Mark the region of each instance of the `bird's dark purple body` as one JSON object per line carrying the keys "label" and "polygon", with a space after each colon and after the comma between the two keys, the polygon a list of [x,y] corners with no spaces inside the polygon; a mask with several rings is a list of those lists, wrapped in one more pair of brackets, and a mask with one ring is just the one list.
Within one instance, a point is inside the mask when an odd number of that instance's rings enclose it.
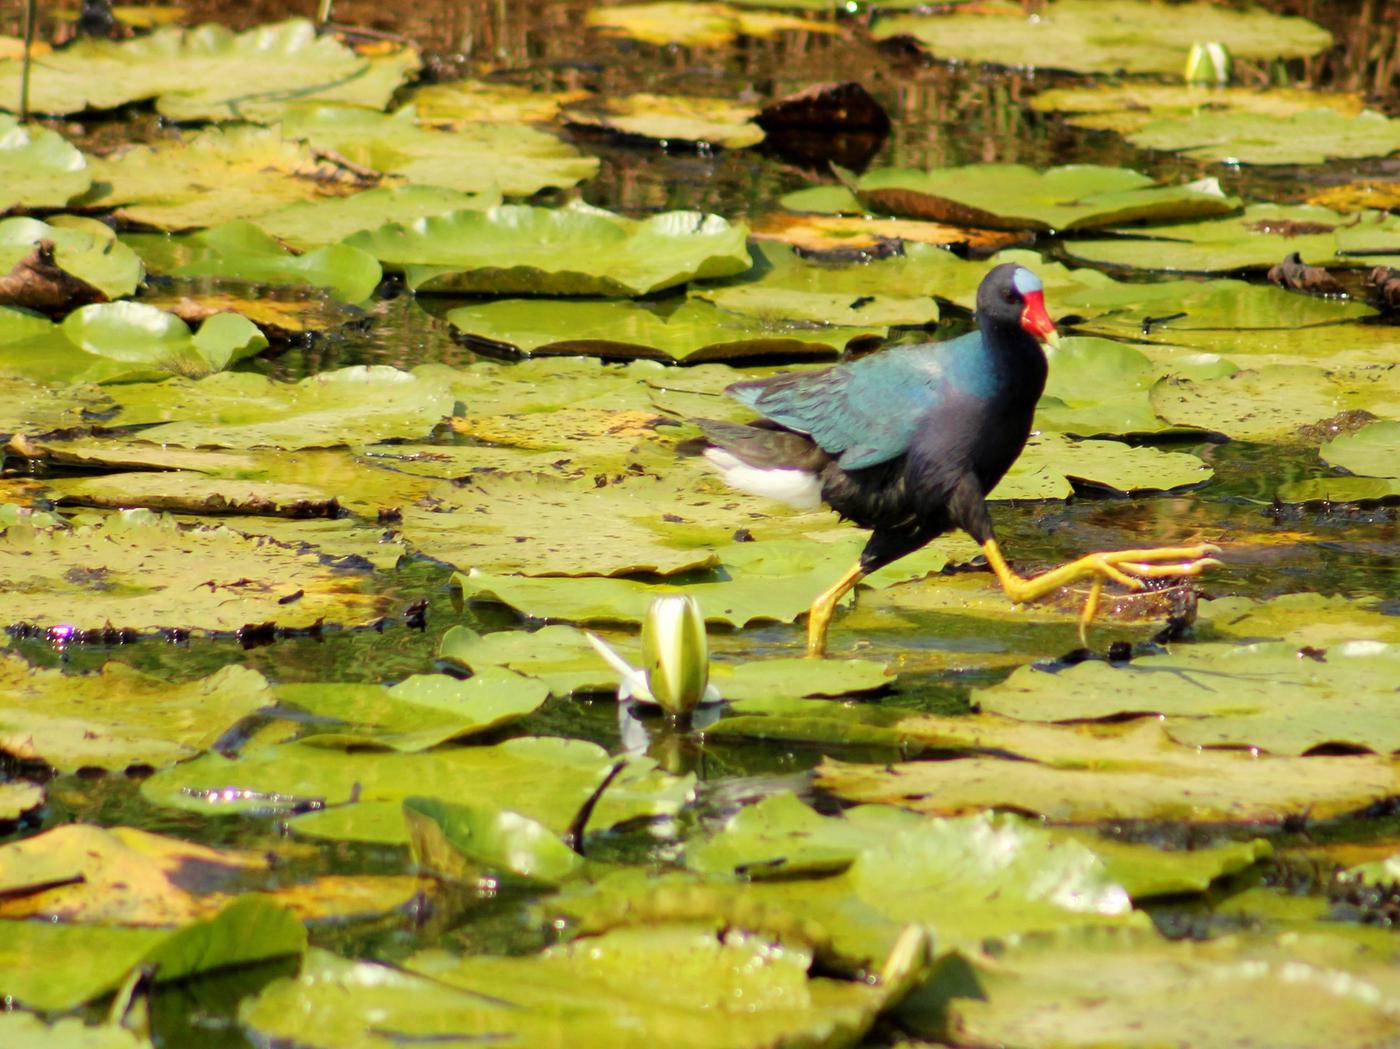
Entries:
{"label": "bird's dark purple body", "polygon": [[819,500],[872,533],[859,565],[867,573],[915,550],[952,527],[962,527],[980,544],[993,536],[985,498],[1019,456],[1029,436],[1035,407],[1046,383],[1047,363],[1039,341],[1054,328],[1045,314],[1040,281],[1026,269],[1009,263],[992,269],[978,289],[976,331],[954,340],[893,349],[818,372],[790,373],[732,384],[726,391],[764,416],[748,425],[704,421],[701,425],[713,448],[706,453],[733,485],[769,495],[764,479],[790,480],[789,492]]}

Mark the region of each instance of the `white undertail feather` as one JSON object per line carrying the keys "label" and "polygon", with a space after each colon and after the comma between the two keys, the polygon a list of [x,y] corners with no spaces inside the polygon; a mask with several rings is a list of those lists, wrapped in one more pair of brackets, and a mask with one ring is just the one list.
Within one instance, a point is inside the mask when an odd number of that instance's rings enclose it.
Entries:
{"label": "white undertail feather", "polygon": [[819,478],[811,472],[790,468],[761,468],[744,463],[731,453],[723,449],[711,447],[705,450],[704,456],[718,471],[725,483],[738,490],[780,501],[799,510],[815,510],[821,505],[821,486]]}

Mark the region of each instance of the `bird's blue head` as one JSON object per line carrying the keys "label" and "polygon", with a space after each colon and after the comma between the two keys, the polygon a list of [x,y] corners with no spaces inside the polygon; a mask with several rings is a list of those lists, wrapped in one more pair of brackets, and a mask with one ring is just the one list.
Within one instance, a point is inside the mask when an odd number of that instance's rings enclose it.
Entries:
{"label": "bird's blue head", "polygon": [[1058,345],[1058,332],[1045,307],[1043,284],[1039,277],[1026,268],[1017,266],[1012,274],[1012,286],[1024,304],[1020,318],[1021,327],[1040,341]]}

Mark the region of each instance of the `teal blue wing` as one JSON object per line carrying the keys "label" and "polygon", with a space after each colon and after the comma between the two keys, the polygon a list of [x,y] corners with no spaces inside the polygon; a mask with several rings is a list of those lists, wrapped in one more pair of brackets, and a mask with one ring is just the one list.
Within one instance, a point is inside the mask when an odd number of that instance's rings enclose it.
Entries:
{"label": "teal blue wing", "polygon": [[779,425],[807,435],[847,470],[873,466],[904,454],[913,440],[922,417],[946,397],[950,354],[957,354],[966,336],[948,343],[927,344],[884,351],[819,372],[788,373],[771,378],[734,383],[726,389],[729,394]]}

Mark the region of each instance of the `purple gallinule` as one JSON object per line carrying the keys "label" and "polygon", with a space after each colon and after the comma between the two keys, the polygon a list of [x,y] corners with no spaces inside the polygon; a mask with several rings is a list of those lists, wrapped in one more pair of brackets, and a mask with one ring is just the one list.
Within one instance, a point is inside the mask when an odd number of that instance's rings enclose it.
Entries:
{"label": "purple gallinule", "polygon": [[1013,263],[992,268],[977,290],[977,331],[946,342],[896,348],[817,372],[789,373],[731,384],[726,392],[764,416],[750,424],[698,421],[710,445],[704,453],[731,486],[811,510],[824,503],[872,534],[857,563],[813,602],[809,612],[807,655],[824,656],[827,630],[838,600],[865,575],[916,550],[951,528],[961,527],[978,542],[1007,596],[1014,602],[1031,602],[1081,578],[1093,580],[1080,620],[1081,634],[1095,615],[1105,579],[1138,589],[1146,578],[1195,576],[1215,562],[1213,544],[1094,553],[1030,579],[1013,573],[996,542],[985,498],[1023,450],[1048,373],[1042,342],[1058,343],[1058,335],[1045,307],[1042,282],[1029,270]]}

